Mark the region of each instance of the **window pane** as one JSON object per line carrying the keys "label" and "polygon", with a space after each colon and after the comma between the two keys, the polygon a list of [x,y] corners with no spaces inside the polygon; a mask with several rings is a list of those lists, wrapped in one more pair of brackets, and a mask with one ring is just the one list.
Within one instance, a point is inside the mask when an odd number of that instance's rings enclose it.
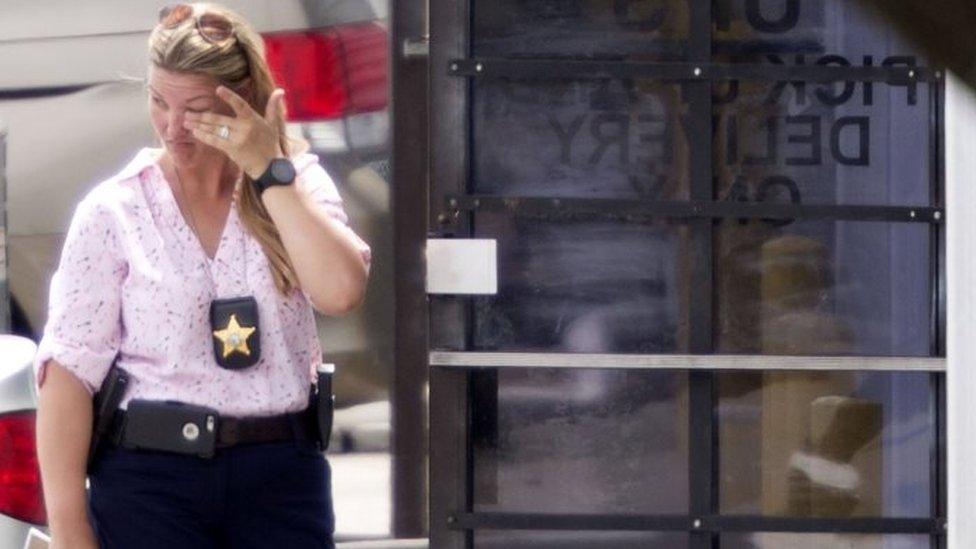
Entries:
{"label": "window pane", "polygon": [[646,80],[562,81],[524,81],[499,79],[474,82],[473,100],[473,192],[482,194],[663,200],[686,199],[688,195],[687,154],[680,115],[686,111],[679,87]]}
{"label": "window pane", "polygon": [[780,549],[784,548],[797,549],[930,549],[931,537],[923,535],[888,535],[866,534],[832,534],[752,533],[750,534],[726,534],[721,537],[721,549]]}
{"label": "window pane", "polygon": [[688,20],[686,2],[678,0],[631,0],[623,1],[601,0],[551,0],[543,1],[521,0],[473,0],[473,49],[476,56],[490,56],[607,57],[616,59],[639,58],[644,59],[677,60],[687,53]]}
{"label": "window pane", "polygon": [[474,297],[473,350],[536,350],[578,352],[659,353],[687,350],[688,337],[689,261],[685,255],[687,232],[683,226],[660,221],[646,224],[611,220],[541,219],[480,212],[475,219],[475,238],[497,238],[498,295]]}
{"label": "window pane", "polygon": [[508,530],[485,530],[476,532],[474,538],[474,547],[478,549],[592,549],[596,547],[603,549],[646,549],[650,547],[657,547],[671,549],[680,549],[688,546],[688,534],[641,532],[556,531]]}
{"label": "window pane", "polygon": [[[717,184],[714,196],[719,200],[791,202],[805,204],[838,204],[918,206],[929,205],[933,154],[929,127],[930,95],[928,86],[902,87],[870,82],[830,85],[757,81],[716,82],[714,90],[714,166]],[[500,79],[476,82],[473,100],[473,192],[484,194],[672,200],[688,199],[688,146],[683,121],[689,110],[678,86],[645,80],[559,81],[524,81]]]}
{"label": "window pane", "polygon": [[673,549],[680,549],[688,546],[688,534],[641,532],[620,532],[570,531],[486,530],[476,532],[474,538],[474,547],[478,549],[592,549],[597,547],[601,549],[646,549],[650,547]]}
{"label": "window pane", "polygon": [[780,226],[759,220],[744,222],[725,220],[716,231],[717,348],[720,353],[823,355],[926,356],[930,355],[930,288],[929,225],[918,223],[898,223],[799,221]]}
{"label": "window pane", "polygon": [[908,88],[877,83],[820,84],[796,82],[791,84],[761,81],[716,82],[714,89],[714,167],[717,184],[716,196],[719,200],[789,202],[800,204],[925,206],[930,204],[930,183],[934,180],[931,161],[933,153],[929,127],[930,97],[928,85]]}
{"label": "window pane", "polygon": [[881,66],[891,64],[904,66],[910,57],[914,63],[918,60],[916,48],[908,41],[894,32],[891,25],[871,10],[867,4],[845,0],[722,0],[715,3],[713,10],[714,30],[713,52],[717,55],[729,55],[738,61],[755,61],[840,65],[844,64]]}
{"label": "window pane", "polygon": [[718,403],[721,513],[730,514],[755,514],[798,517],[927,517],[930,512],[930,453],[934,439],[930,374],[877,372],[734,372],[717,374],[719,397]]}
{"label": "window pane", "polygon": [[[476,384],[474,431],[474,507],[476,511],[568,513],[685,514],[688,506],[687,375],[683,373],[588,369],[583,370],[535,369],[499,369],[496,378],[486,374]],[[494,402],[488,402],[493,394],[498,396]]]}

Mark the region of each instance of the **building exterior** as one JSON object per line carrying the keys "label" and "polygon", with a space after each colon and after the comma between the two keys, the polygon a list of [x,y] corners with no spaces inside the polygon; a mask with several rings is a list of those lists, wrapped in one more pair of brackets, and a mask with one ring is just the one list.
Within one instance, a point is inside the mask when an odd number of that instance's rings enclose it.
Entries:
{"label": "building exterior", "polygon": [[972,251],[976,245],[972,211],[976,198],[971,180],[976,166],[971,148],[976,139],[976,95],[957,78],[951,76],[946,85],[946,143],[947,267],[947,318],[947,434],[948,516],[948,547],[969,547],[976,543],[976,520],[972,511],[976,496],[976,476],[971,465],[976,459],[976,446],[972,441],[971,430],[976,421],[976,409],[972,405],[972,396],[976,390],[976,383],[970,358],[976,350],[972,335],[976,329],[976,319],[972,313],[976,308],[976,299],[971,282],[975,267]]}

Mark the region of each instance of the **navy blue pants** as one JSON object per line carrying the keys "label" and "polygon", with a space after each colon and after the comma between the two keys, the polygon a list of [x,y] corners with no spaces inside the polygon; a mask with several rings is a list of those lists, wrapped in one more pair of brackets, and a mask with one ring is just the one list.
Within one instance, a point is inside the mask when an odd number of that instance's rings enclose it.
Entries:
{"label": "navy blue pants", "polygon": [[295,441],[241,446],[218,450],[212,459],[160,452],[107,449],[101,454],[90,475],[90,510],[101,549],[219,549],[274,548],[278,549],[333,548],[334,517],[331,498],[330,470],[327,461],[309,442]]}

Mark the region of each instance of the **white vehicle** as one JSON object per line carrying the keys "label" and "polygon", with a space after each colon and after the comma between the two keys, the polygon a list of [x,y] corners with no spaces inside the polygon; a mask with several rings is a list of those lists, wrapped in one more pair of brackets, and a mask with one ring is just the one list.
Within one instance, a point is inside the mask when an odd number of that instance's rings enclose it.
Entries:
{"label": "white vehicle", "polygon": [[[0,335],[0,549],[21,548],[31,525],[43,526],[44,518],[34,447],[35,392],[30,364],[46,320],[48,288],[75,205],[93,186],[115,173],[143,146],[154,146],[154,134],[148,119],[143,81],[147,66],[147,39],[163,0],[94,0],[82,3],[59,0],[5,0],[0,3],[0,137],[0,194],[0,301],[10,305],[13,335]],[[370,243],[374,258],[391,255],[388,188],[384,173],[389,154],[387,0],[228,0],[220,2],[246,17],[265,38],[270,63],[287,95],[289,131],[305,137],[337,184],[354,229]],[[319,317],[319,334],[329,362],[337,362],[349,375],[337,378],[336,392],[355,404],[382,398],[392,353],[391,276],[382,274],[392,261],[375,261],[366,303],[358,311],[339,320]],[[6,306],[0,306],[0,332],[6,331]]]}

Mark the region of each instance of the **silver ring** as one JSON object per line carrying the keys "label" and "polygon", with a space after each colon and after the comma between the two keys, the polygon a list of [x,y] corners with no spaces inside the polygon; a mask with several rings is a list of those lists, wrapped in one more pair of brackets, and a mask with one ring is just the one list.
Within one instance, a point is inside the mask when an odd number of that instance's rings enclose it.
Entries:
{"label": "silver ring", "polygon": [[228,126],[227,125],[223,125],[219,127],[218,136],[224,139],[228,139],[230,134],[230,130]]}

